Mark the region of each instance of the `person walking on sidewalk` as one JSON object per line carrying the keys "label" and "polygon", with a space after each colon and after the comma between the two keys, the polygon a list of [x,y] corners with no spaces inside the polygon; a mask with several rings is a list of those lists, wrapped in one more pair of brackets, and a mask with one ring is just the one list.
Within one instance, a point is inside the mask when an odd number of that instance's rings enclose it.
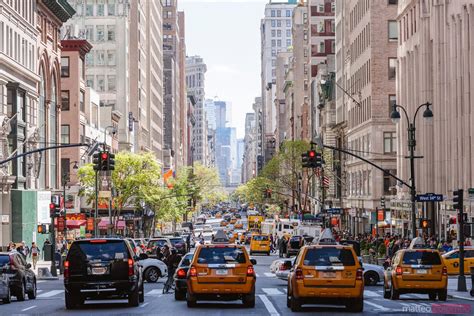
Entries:
{"label": "person walking on sidewalk", "polygon": [[32,242],[30,253],[30,258],[31,256],[32,260],[33,269],[36,269],[36,265],[38,261],[40,253],[40,251],[35,242]]}

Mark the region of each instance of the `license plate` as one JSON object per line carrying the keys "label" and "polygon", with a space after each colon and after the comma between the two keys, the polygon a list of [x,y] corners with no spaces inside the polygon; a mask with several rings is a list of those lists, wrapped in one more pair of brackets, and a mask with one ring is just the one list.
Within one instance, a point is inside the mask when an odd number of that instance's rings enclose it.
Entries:
{"label": "license plate", "polygon": [[416,274],[427,274],[427,269],[417,269],[416,272]]}
{"label": "license plate", "polygon": [[335,278],[336,276],[336,272],[322,272],[322,277],[325,278]]}
{"label": "license plate", "polygon": [[100,275],[105,274],[107,269],[104,267],[101,267],[97,268],[92,268],[92,274],[96,275]]}
{"label": "license plate", "polygon": [[228,271],[227,269],[217,269],[216,271],[216,275],[227,275]]}

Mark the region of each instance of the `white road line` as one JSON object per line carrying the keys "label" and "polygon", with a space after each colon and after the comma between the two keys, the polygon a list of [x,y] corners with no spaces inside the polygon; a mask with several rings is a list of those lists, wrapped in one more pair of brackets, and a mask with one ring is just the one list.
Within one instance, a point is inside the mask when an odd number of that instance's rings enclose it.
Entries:
{"label": "white road line", "polygon": [[64,292],[64,290],[52,290],[41,294],[36,297],[40,298],[46,298],[50,297],[55,296]]}
{"label": "white road line", "polygon": [[22,311],[23,312],[31,309],[36,308],[36,305],[32,305],[34,306],[31,306],[20,311]]}
{"label": "white road line", "polygon": [[373,291],[369,290],[365,290],[364,293],[364,298],[371,298],[380,297],[380,294],[377,293]]}
{"label": "white road line", "polygon": [[376,304],[372,302],[364,300],[364,303],[372,306],[377,308],[381,311],[389,311],[390,309],[385,307],[381,305]]}
{"label": "white road line", "polygon": [[254,274],[257,276],[255,277],[259,277],[259,274],[258,273]]}
{"label": "white road line", "polygon": [[160,294],[162,294],[163,290],[164,289],[154,289],[150,291],[146,293],[145,292],[145,296],[154,296]]}
{"label": "white road line", "polygon": [[278,289],[274,288],[262,288],[262,291],[266,293],[264,294],[271,295],[281,295],[285,293],[280,292]]}
{"label": "white road line", "polygon": [[265,306],[268,312],[269,312],[271,316],[278,316],[280,315],[275,308],[268,298],[264,295],[262,294],[257,296],[261,299]]}
{"label": "white road line", "polygon": [[269,272],[265,272],[264,275],[267,277],[275,277],[275,275],[274,274]]}
{"label": "white road line", "polygon": [[138,307],[142,308],[148,305],[150,303],[148,302],[142,304]]}
{"label": "white road line", "polygon": [[37,284],[47,282],[44,280],[37,280],[36,282]]}
{"label": "white road line", "polygon": [[37,293],[40,293],[44,291],[42,290],[37,289]]}

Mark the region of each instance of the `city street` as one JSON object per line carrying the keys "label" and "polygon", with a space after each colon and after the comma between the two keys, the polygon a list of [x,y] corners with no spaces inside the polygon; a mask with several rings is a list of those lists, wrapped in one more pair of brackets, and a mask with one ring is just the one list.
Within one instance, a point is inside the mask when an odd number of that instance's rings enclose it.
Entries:
{"label": "city street", "polygon": [[[230,302],[199,302],[196,308],[188,309],[185,301],[174,301],[174,294],[162,294],[163,280],[155,284],[145,283],[145,302],[136,308],[128,307],[126,300],[120,301],[86,301],[86,305],[82,309],[69,311],[65,309],[63,284],[61,279],[52,281],[42,280],[38,282],[38,296],[36,300],[27,300],[23,302],[17,302],[14,298],[11,304],[0,306],[1,315],[14,314],[56,314],[95,315],[139,314],[172,315],[186,314],[191,315],[236,315],[241,314],[243,308],[240,301]],[[256,271],[257,275],[257,300],[255,309],[245,309],[245,315],[294,315],[286,305],[286,281],[279,280],[269,272],[269,264],[278,257],[273,255],[269,256],[253,256],[257,261]],[[377,314],[426,314],[431,313],[432,304],[439,304],[429,300],[427,295],[420,295],[414,294],[402,295],[400,300],[394,301],[383,298],[381,282],[378,286],[365,287],[364,315]],[[335,306],[307,306],[298,314],[307,315],[317,313],[334,314],[349,314],[343,308]],[[474,301],[455,299],[450,299],[442,305],[463,304],[469,304],[474,311]]]}

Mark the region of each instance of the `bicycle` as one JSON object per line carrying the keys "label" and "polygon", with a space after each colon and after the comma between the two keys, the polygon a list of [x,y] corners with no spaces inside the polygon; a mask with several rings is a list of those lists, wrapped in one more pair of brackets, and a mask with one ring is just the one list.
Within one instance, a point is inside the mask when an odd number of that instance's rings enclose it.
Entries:
{"label": "bicycle", "polygon": [[172,293],[175,291],[174,272],[174,271],[169,271],[168,277],[167,280],[164,285],[162,294],[169,294],[171,289]]}

